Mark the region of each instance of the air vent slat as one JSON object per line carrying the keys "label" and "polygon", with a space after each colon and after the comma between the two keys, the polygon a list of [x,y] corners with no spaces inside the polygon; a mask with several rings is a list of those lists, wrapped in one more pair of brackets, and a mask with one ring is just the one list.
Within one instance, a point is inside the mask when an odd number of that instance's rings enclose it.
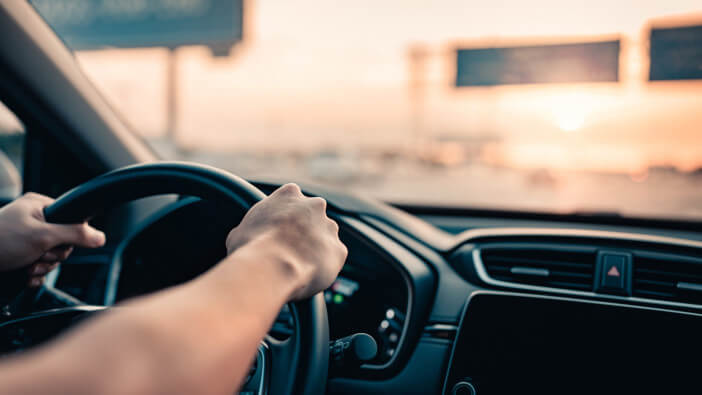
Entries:
{"label": "air vent slat", "polygon": [[640,290],[636,293],[638,297],[639,296],[646,297],[663,298],[668,299],[674,296],[670,293],[663,292],[659,292],[648,290]]}
{"label": "air vent slat", "polygon": [[669,278],[677,281],[684,279],[689,281],[687,282],[702,282],[702,275],[696,275],[682,272],[678,272],[659,270],[640,268],[636,271],[642,276],[660,278]]}
{"label": "air vent slat", "polygon": [[640,253],[634,255],[633,264],[634,264],[632,292],[634,296],[661,299],[685,303],[702,304],[702,293],[696,287],[702,283],[702,261],[691,257],[662,254],[654,254]]}
{"label": "air vent slat", "polygon": [[638,285],[649,286],[647,285],[657,286],[670,287],[675,285],[675,283],[670,281],[663,281],[647,279],[637,279],[634,281],[634,285]]}
{"label": "air vent slat", "polygon": [[586,284],[582,284],[567,282],[562,282],[552,281],[547,284],[558,288],[570,288],[586,290],[590,290],[592,289],[592,285]]}
{"label": "air vent slat", "polygon": [[491,257],[493,259],[503,265],[529,265],[538,266],[561,267],[588,270],[592,267],[590,264],[579,262],[574,262],[554,261],[522,258],[518,258],[496,255]]}
{"label": "air vent slat", "polygon": [[678,282],[676,285],[677,288],[682,290],[696,292],[702,292],[702,284],[696,283]]}
{"label": "air vent slat", "polygon": [[514,266],[509,269],[510,273],[517,275],[537,276],[542,277],[547,277],[552,273],[548,269],[540,268],[526,267],[518,266]]}
{"label": "air vent slat", "polygon": [[481,249],[481,258],[488,275],[497,280],[507,282],[546,287],[591,291],[593,287],[594,266],[596,257],[594,252],[575,251],[568,249],[529,247],[523,248],[511,246],[492,246]]}
{"label": "air vent slat", "polygon": [[560,276],[567,277],[584,279],[588,281],[592,281],[592,274],[585,273],[569,272],[552,270],[551,273],[554,276]]}

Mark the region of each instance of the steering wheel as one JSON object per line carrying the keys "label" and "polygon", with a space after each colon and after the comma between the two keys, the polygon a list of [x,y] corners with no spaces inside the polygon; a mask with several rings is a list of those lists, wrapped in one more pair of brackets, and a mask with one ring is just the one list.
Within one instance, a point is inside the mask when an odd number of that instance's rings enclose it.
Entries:
{"label": "steering wheel", "polygon": [[[225,171],[204,165],[179,162],[159,162],[129,166],[107,173],[83,184],[67,192],[44,210],[46,221],[53,223],[79,223],[87,220],[102,210],[140,198],[163,194],[189,195],[223,204],[234,205],[246,211],[253,205],[265,197],[264,193],[243,179]],[[288,340],[277,340],[267,335],[259,348],[255,371],[251,371],[251,376],[261,380],[255,391],[259,393],[290,394],[324,394],[328,369],[329,347],[329,332],[326,306],[322,295],[318,294],[309,299],[288,305],[296,327]],[[100,310],[77,306],[28,316],[15,321],[14,326],[28,325],[33,320],[69,321],[79,313],[83,315]],[[232,328],[232,336],[236,336],[236,328]]]}

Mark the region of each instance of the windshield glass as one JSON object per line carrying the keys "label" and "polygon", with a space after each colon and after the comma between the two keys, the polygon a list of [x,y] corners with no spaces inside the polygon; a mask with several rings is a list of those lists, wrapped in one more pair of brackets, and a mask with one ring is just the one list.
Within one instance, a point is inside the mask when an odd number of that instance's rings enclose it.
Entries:
{"label": "windshield glass", "polygon": [[554,0],[473,2],[469,1],[357,0],[352,2],[253,0],[134,0],[126,1],[32,0],[34,6],[73,51],[82,68],[108,100],[164,158],[209,163],[250,179],[325,184],[397,203],[556,212],[617,213],[627,216],[685,219],[702,219],[702,6],[699,0],[561,1]]}

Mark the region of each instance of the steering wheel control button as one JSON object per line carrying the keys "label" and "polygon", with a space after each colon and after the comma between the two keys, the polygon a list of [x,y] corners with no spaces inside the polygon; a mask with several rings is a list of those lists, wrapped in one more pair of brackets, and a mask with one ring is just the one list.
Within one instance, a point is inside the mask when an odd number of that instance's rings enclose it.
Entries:
{"label": "steering wheel control button", "polygon": [[595,288],[596,292],[611,293],[629,295],[631,290],[632,256],[626,253],[601,251],[598,255],[595,279]]}
{"label": "steering wheel control button", "polygon": [[454,386],[451,392],[451,395],[476,395],[477,393],[475,387],[469,382],[465,381],[461,381],[454,385]]}
{"label": "steering wheel control button", "polygon": [[380,323],[377,329],[377,333],[379,337],[381,360],[384,362],[390,360],[394,354],[398,345],[402,331],[404,326],[405,316],[398,308],[390,307],[385,311],[385,316]]}

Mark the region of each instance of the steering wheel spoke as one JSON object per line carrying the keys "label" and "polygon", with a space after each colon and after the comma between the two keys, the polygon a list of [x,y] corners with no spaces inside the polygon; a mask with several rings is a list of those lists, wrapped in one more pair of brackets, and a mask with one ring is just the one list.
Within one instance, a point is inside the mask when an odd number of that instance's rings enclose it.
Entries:
{"label": "steering wheel spoke", "polygon": [[271,352],[269,347],[265,340],[261,342],[258,348],[256,356],[240,390],[239,395],[263,395],[269,393],[269,384],[271,381]]}
{"label": "steering wheel spoke", "polygon": [[20,352],[50,340],[65,330],[70,328],[81,320],[108,309],[106,306],[80,305],[46,310],[16,318],[0,323],[0,355]]}

